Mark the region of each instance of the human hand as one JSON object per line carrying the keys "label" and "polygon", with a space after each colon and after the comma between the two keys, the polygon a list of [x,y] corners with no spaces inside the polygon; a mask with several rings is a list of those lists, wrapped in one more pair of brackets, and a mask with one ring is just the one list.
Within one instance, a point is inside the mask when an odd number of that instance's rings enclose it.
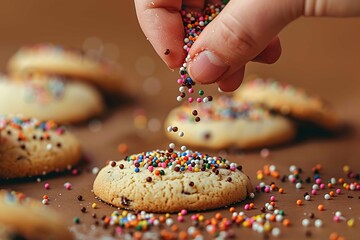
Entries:
{"label": "human hand", "polygon": [[[281,47],[277,34],[288,24],[301,16],[313,16],[320,17],[324,16],[343,17],[360,16],[360,0],[235,0],[231,0],[222,11],[203,31],[191,48],[189,53],[191,60],[188,64],[188,71],[192,79],[196,82],[207,84],[217,82],[223,91],[232,91],[239,87],[243,78],[246,63],[253,61],[265,63],[275,63],[281,55]],[[208,2],[213,4],[222,2],[219,0],[135,0],[136,10],[140,25],[148,39],[156,51],[170,68],[180,67],[185,59],[185,53],[183,49],[184,29],[180,12],[183,4],[188,11],[201,11]],[[170,49],[170,54],[165,54],[166,49]]]}

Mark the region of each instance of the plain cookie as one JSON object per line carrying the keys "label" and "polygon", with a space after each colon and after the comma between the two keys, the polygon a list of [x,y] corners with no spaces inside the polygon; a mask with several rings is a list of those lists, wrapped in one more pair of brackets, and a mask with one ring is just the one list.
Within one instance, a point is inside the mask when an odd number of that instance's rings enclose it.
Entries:
{"label": "plain cookie", "polygon": [[107,91],[114,92],[121,90],[123,87],[121,83],[122,73],[119,66],[114,62],[104,58],[89,56],[77,49],[71,49],[49,43],[41,43],[22,47],[9,61],[7,68],[11,74],[20,75],[26,75],[30,73],[41,73],[64,76],[72,78],[81,79],[93,83]]}
{"label": "plain cookie", "polygon": [[318,97],[309,94],[301,88],[297,88],[288,84],[280,83],[274,80],[258,78],[254,80],[243,84],[235,94],[235,98],[245,101],[250,101],[277,111],[285,115],[289,115],[297,119],[308,122],[311,122],[321,127],[331,130],[336,130],[341,126],[341,122],[330,105]]}
{"label": "plain cookie", "polygon": [[[246,149],[265,147],[292,141],[296,133],[296,128],[292,122],[286,118],[277,114],[272,113],[266,109],[260,108],[249,102],[236,101],[232,98],[227,96],[221,96],[208,103],[192,104],[185,104],[172,110],[168,115],[165,124],[171,129],[165,132],[169,138],[179,143],[194,147],[198,147],[214,149],[221,149],[231,147]],[[184,136],[179,137],[178,132],[184,132]],[[174,132],[174,127],[179,130]]]}
{"label": "plain cookie", "polygon": [[27,197],[23,194],[12,191],[0,190],[0,239],[5,240],[23,239],[36,240],[46,240],[50,239],[53,240],[74,239],[64,224],[63,219],[55,212],[45,207],[41,203]]}
{"label": "plain cookie", "polygon": [[78,81],[67,81],[60,77],[55,76],[33,75],[33,76],[18,80],[10,79],[5,76],[0,76],[0,113],[5,115],[14,114],[21,114],[25,116],[31,116],[40,120],[54,120],[60,123],[73,123],[83,121],[100,114],[104,108],[104,104],[101,95],[96,88],[88,84]]}
{"label": "plain cookie", "polygon": [[95,180],[93,187],[94,194],[100,199],[112,205],[122,208],[141,211],[154,212],[175,212],[185,209],[194,211],[218,208],[242,201],[248,197],[253,191],[252,185],[248,176],[243,173],[242,167],[223,158],[219,157],[214,157],[197,152],[193,152],[189,150],[184,152],[178,152],[171,149],[165,151],[159,150],[132,155],[123,160],[117,161],[112,161],[100,171]]}
{"label": "plain cookie", "polygon": [[31,118],[8,116],[0,116],[0,132],[1,136],[0,149],[0,178],[17,178],[34,176],[48,174],[46,173],[61,171],[72,167],[81,160],[82,152],[81,147],[79,142],[75,136],[69,132],[63,127],[58,125],[53,121],[42,122],[38,120]]}

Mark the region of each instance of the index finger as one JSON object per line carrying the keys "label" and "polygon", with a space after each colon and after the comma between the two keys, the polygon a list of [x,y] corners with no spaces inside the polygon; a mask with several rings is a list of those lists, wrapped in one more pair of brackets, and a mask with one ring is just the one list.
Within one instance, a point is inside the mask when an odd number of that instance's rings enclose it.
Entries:
{"label": "index finger", "polygon": [[169,68],[173,69],[181,66],[185,58],[185,51],[183,50],[184,28],[181,15],[181,8],[183,4],[190,8],[197,9],[201,9],[204,4],[204,0],[189,0],[185,1],[179,0],[135,0],[135,5],[138,19],[141,27],[147,38],[153,46],[158,55],[162,58]]}

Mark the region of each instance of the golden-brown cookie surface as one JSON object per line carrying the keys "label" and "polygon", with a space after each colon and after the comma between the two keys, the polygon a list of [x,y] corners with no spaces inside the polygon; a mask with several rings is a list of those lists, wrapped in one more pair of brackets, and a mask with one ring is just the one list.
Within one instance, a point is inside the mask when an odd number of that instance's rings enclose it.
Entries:
{"label": "golden-brown cookie surface", "polygon": [[156,150],[132,155],[123,160],[117,161],[112,161],[105,167],[101,170],[95,180],[93,188],[94,194],[102,200],[117,207],[134,210],[142,210],[150,212],[175,212],[184,209],[196,211],[223,207],[243,200],[251,194],[253,190],[250,180],[242,171],[242,167],[223,158],[210,156],[199,152],[195,152],[188,150],[184,152]]}
{"label": "golden-brown cookie surface", "polygon": [[36,119],[14,116],[4,116],[0,115],[0,132],[1,136],[0,149],[0,178],[17,178],[35,176],[57,171],[61,171],[75,165],[81,158],[82,152],[80,144],[75,136],[53,121],[49,121],[43,122]]}
{"label": "golden-brown cookie surface", "polygon": [[74,239],[66,227],[62,218],[58,214],[42,205],[41,203],[27,197],[22,193],[12,191],[0,190],[0,239],[5,240],[19,239],[42,240],[53,239],[51,240]]}
{"label": "golden-brown cookie surface", "polygon": [[77,49],[71,49],[58,45],[47,43],[41,43],[22,47],[10,60],[7,67],[9,72],[16,75],[25,75],[31,73],[42,73],[63,76],[80,79],[93,83],[106,90],[112,92],[121,90],[122,86],[121,81],[122,77],[122,73],[119,66],[112,61],[102,58],[87,55]]}
{"label": "golden-brown cookie surface", "polygon": [[258,78],[254,80],[244,84],[240,88],[235,94],[235,98],[246,101],[250,101],[262,105],[286,115],[290,115],[295,118],[305,121],[314,123],[319,126],[323,127],[330,130],[335,130],[339,128],[341,124],[339,119],[329,104],[318,97],[309,94],[304,90],[300,88],[297,88],[288,84],[280,83],[274,80]]}
{"label": "golden-brown cookie surface", "polygon": [[166,131],[167,136],[176,142],[194,147],[199,147],[213,149],[220,149],[229,147],[233,147],[245,149],[266,147],[287,142],[291,140],[296,134],[296,129],[292,122],[284,117],[276,114],[271,113],[267,110],[256,106],[250,102],[235,101],[232,97],[225,96],[221,96],[208,103],[195,104],[185,104],[172,110],[169,114],[166,120],[166,126],[178,126],[180,131],[184,131],[184,136],[179,137],[177,133]]}
{"label": "golden-brown cookie surface", "polygon": [[104,108],[104,104],[101,95],[96,88],[91,85],[78,81],[66,81],[66,79],[56,76],[47,76],[38,74],[33,76],[20,79],[12,79],[5,76],[0,76],[0,113],[5,115],[14,114],[21,114],[27,116],[31,116],[40,120],[54,120],[60,123],[71,123],[83,121],[100,114]]}

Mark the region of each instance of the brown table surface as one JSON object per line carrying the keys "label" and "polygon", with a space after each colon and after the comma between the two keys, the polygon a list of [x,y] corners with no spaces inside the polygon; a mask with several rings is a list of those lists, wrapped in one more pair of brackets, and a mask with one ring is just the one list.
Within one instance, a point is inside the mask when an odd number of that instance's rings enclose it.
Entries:
{"label": "brown table surface", "polygon": [[[115,160],[125,156],[117,151],[117,146],[121,143],[127,144],[129,148],[128,153],[135,153],[160,148],[166,148],[170,141],[164,135],[163,121],[168,111],[178,104],[175,98],[177,93],[176,72],[169,71],[155,54],[143,35],[136,20],[132,1],[78,1],[69,3],[42,0],[21,2],[7,1],[0,9],[0,30],[2,34],[0,41],[0,62],[1,70],[5,70],[7,60],[22,44],[49,41],[72,46],[81,47],[86,38],[96,37],[108,46],[117,47],[118,59],[124,70],[127,99],[112,100],[107,112],[99,120],[98,131],[90,130],[88,123],[73,126],[72,130],[79,137],[90,160],[84,161],[79,167],[81,174],[74,176],[69,173],[58,174],[54,176],[42,177],[40,184],[36,179],[16,181],[0,181],[0,187],[14,189],[40,200],[45,193],[51,198],[48,207],[54,209],[64,216],[66,223],[69,227],[74,226],[73,217],[80,217],[81,224],[75,226],[76,232],[85,234],[82,239],[91,239],[92,234],[109,235],[113,229],[92,228],[95,220],[90,215],[95,212],[98,216],[109,215],[116,209],[96,200],[91,190],[95,175],[90,172],[95,167],[101,168],[107,160]],[[360,173],[360,112],[359,108],[360,70],[360,19],[300,19],[286,28],[280,35],[283,45],[283,56],[275,65],[249,64],[247,72],[276,78],[281,81],[295,84],[320,95],[332,103],[337,111],[349,128],[346,133],[332,137],[315,134],[307,134],[290,144],[270,149],[270,157],[265,159],[260,156],[259,150],[242,152],[238,151],[221,152],[229,159],[241,164],[256,186],[260,182],[256,177],[256,171],[266,164],[275,164],[281,175],[289,175],[289,165],[295,164],[303,169],[302,178],[313,176],[311,168],[318,163],[324,166],[320,176],[325,180],[335,177],[343,177],[347,182],[351,181],[342,170],[344,165],[348,165],[354,173]],[[275,223],[271,225],[280,227],[282,239],[303,239],[307,230],[311,231],[313,239],[327,239],[332,232],[337,232],[348,239],[358,239],[360,220],[360,191],[345,191],[340,195],[325,201],[324,196],[330,189],[323,190],[302,206],[296,206],[296,199],[303,199],[303,194],[311,189],[312,184],[304,184],[303,188],[298,190],[288,180],[284,183],[271,177],[266,177],[263,181],[267,183],[274,182],[285,189],[285,194],[274,193],[277,207],[284,210],[287,218],[292,222],[291,226],[287,228]],[[258,193],[254,199],[255,209],[245,212],[250,216],[260,214],[260,209],[269,199],[271,194]],[[140,128],[134,124],[134,114],[140,110],[144,111],[148,122],[156,123],[154,128]],[[234,227],[238,239],[263,239],[263,235],[241,227]],[[311,212],[325,223],[322,228],[315,228],[313,219],[309,227],[303,227],[301,221]],[[335,224],[332,219],[335,211],[341,211],[346,219],[355,218],[355,227],[349,228],[345,220]],[[216,212],[221,212],[224,216],[231,217],[227,208],[202,213],[206,218],[214,216]],[[159,92],[143,89],[150,82],[161,88]],[[178,224],[181,229],[186,229],[191,223],[189,214],[184,223]],[[205,91],[212,94],[218,94],[215,86],[205,86]],[[63,187],[64,182],[70,182],[73,187],[70,191]],[[326,211],[319,212],[317,208],[318,204],[324,204]],[[47,181],[51,186],[51,190],[45,190],[43,185]],[[244,204],[235,205],[236,211],[242,211]],[[79,211],[83,205],[87,208],[86,214]],[[84,201],[77,201],[77,195],[83,195]],[[97,210],[90,207],[95,201],[98,206]],[[155,129],[158,122],[162,123],[159,131]],[[208,151],[217,156],[218,152]]]}

